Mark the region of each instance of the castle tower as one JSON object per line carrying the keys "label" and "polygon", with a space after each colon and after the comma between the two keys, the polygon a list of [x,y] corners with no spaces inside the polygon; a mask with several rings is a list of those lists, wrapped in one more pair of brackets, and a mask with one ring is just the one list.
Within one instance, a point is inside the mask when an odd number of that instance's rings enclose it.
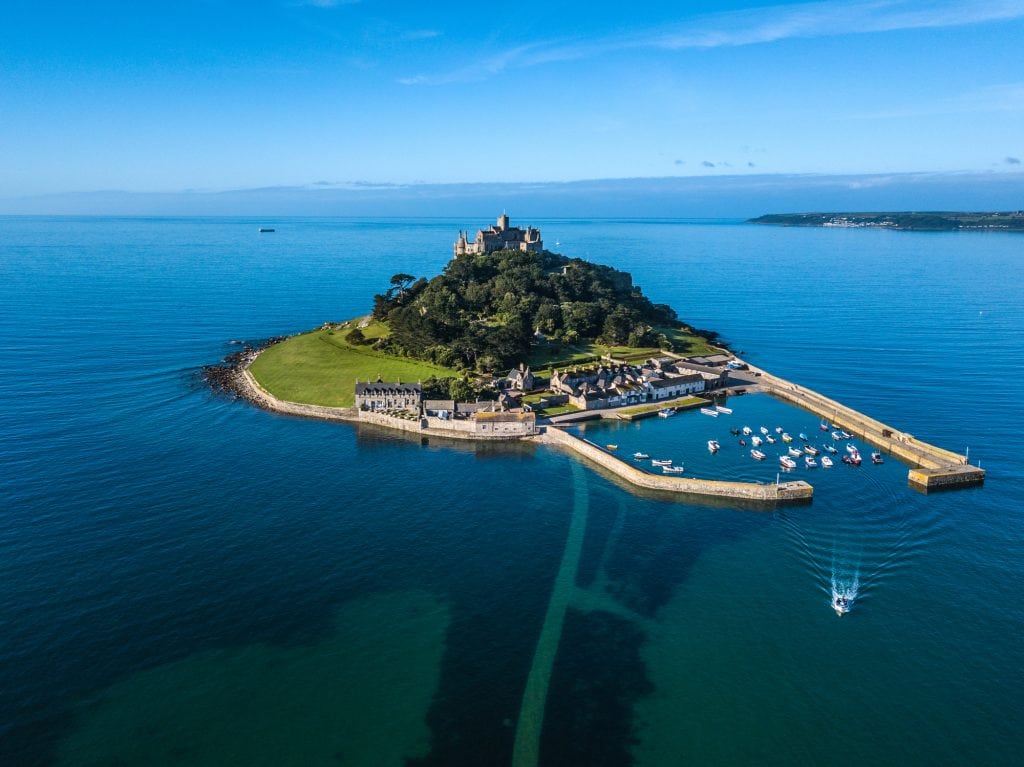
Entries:
{"label": "castle tower", "polygon": [[506,231],[509,227],[509,218],[506,213],[503,212],[497,219],[497,228],[501,231]]}

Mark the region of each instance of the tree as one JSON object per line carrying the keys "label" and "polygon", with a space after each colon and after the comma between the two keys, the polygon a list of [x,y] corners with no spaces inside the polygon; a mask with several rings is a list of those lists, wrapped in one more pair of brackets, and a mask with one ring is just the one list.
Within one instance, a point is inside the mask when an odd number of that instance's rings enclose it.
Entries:
{"label": "tree", "polygon": [[398,292],[400,298],[404,297],[409,285],[415,281],[415,276],[403,273],[397,273],[390,278],[390,283]]}
{"label": "tree", "polygon": [[347,342],[354,345],[361,345],[365,343],[365,336],[361,329],[357,327],[355,327],[347,333],[345,337]]}

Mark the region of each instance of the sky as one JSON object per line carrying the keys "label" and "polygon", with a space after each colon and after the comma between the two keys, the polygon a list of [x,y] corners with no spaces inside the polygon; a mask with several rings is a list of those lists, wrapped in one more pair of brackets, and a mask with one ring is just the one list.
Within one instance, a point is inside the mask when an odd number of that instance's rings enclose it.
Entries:
{"label": "sky", "polygon": [[1024,169],[1024,0],[974,2],[875,0],[840,2],[601,2],[433,3],[378,0],[183,0],[162,2],[6,2],[0,32],[0,198],[111,190],[139,193],[213,192],[264,187],[339,188],[364,185],[548,182],[619,178],[736,177],[781,174],[1021,173]]}

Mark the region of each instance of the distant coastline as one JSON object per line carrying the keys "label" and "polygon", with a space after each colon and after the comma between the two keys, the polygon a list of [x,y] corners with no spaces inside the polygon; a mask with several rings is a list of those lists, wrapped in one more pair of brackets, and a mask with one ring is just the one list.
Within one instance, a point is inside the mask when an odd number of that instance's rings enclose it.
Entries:
{"label": "distant coastline", "polygon": [[1024,210],[1000,212],[950,212],[946,211],[926,212],[799,213],[783,214],[769,214],[748,220],[748,223],[790,226],[851,228],[881,228],[911,231],[944,231],[983,230],[1024,232]]}

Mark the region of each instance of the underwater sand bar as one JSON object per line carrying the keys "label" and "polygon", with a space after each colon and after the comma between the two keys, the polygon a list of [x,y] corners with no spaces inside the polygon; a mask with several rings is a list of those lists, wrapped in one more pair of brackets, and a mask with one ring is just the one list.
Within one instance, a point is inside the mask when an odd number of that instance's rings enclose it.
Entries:
{"label": "underwater sand bar", "polygon": [[693,496],[709,496],[739,499],[773,505],[778,502],[809,501],[813,498],[813,486],[803,481],[795,481],[767,484],[699,479],[690,477],[672,476],[659,476],[645,472],[588,442],[560,429],[548,427],[540,439],[549,443],[561,446],[601,466],[630,483],[639,487]]}
{"label": "underwater sand bar", "polygon": [[760,374],[759,381],[770,394],[799,407],[858,437],[873,446],[894,456],[910,466],[908,478],[912,483],[928,488],[934,485],[952,486],[983,483],[985,473],[983,469],[969,465],[967,457],[922,441],[909,434],[902,432],[814,391],[773,375],[748,363],[749,370]]}

